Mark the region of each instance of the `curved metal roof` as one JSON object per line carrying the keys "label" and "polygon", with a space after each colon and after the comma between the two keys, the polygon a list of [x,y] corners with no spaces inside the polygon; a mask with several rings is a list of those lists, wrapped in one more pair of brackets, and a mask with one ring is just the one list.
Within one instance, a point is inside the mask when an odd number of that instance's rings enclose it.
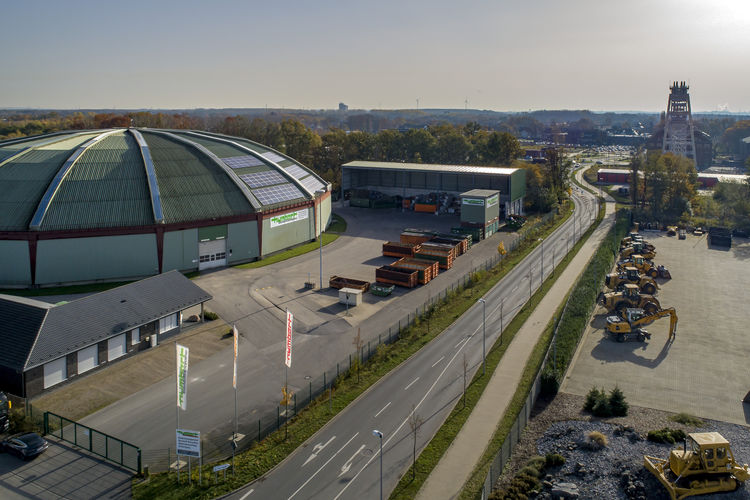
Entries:
{"label": "curved metal roof", "polygon": [[0,142],[0,231],[53,231],[146,226],[244,215],[280,208],[313,199],[318,191],[329,190],[329,184],[311,171],[288,156],[246,139],[198,131],[149,129],[109,129],[86,131],[70,131]]}

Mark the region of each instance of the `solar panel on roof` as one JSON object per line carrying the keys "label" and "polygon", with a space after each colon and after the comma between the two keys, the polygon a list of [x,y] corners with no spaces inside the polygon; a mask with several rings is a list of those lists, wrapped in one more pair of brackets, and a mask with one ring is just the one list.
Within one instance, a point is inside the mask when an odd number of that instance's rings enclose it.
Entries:
{"label": "solar panel on roof", "polygon": [[262,155],[262,156],[274,162],[278,162],[286,160],[286,158],[274,152],[267,152],[263,154]]}
{"label": "solar panel on roof", "polygon": [[252,188],[255,188],[288,182],[281,174],[275,171],[264,171],[260,172],[240,175],[240,179],[242,180]]}
{"label": "solar panel on roof", "polygon": [[295,165],[294,165],[285,169],[288,173],[292,175],[294,178],[299,179],[307,175],[309,175],[309,173],[299,166]]}
{"label": "solar panel on roof", "polygon": [[252,191],[254,194],[262,204],[267,205],[288,201],[304,197],[301,191],[295,186],[289,183],[285,184],[256,189]]}
{"label": "solar panel on roof", "polygon": [[318,179],[313,176],[309,176],[305,178],[300,180],[300,183],[307,189],[312,192],[314,192],[324,187],[324,184],[319,181]]}
{"label": "solar panel on roof", "polygon": [[222,161],[229,167],[233,169],[238,169],[248,167],[259,166],[264,164],[261,160],[254,156],[248,155],[242,155],[244,156],[239,156],[223,158]]}

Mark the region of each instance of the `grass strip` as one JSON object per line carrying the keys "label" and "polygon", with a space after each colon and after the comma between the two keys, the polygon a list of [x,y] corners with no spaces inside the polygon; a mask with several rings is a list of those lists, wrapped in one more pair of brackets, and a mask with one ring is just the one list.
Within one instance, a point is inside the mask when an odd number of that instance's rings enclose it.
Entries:
{"label": "grass strip", "polygon": [[[392,500],[410,499],[416,497],[417,493],[464,425],[480,398],[512,340],[555,282],[557,278],[572,260],[596,227],[603,216],[603,208],[596,221],[565,257],[558,264],[557,268],[544,282],[542,286],[520,310],[503,332],[502,339],[498,339],[490,349],[486,359],[488,376],[482,376],[481,370],[476,372],[466,391],[465,404],[463,398],[458,401],[449,416],[433,438],[423,450],[417,459],[416,466],[412,466],[404,475],[390,496]],[[552,335],[552,328],[548,325],[530,356],[516,392],[505,415],[517,415],[524,403],[543,358]],[[490,456],[494,458],[495,453]]]}
{"label": "grass strip", "polygon": [[[338,413],[376,382],[403,362],[452,324],[482,296],[507,274],[519,262],[539,244],[538,238],[552,232],[572,214],[572,206],[567,203],[559,217],[550,221],[538,228],[527,230],[528,235],[524,242],[489,271],[474,272],[467,287],[449,292],[441,302],[437,304],[411,326],[402,330],[399,340],[387,345],[379,345],[370,362],[361,366],[355,360],[351,370],[334,381],[333,397],[330,401],[323,395],[289,421],[287,429],[282,428],[235,457],[235,477],[215,486],[210,484],[210,466],[204,466],[202,471],[205,480],[201,488],[194,477],[192,486],[176,484],[176,475],[164,473],[153,475],[145,481],[134,480],[133,495],[135,499],[195,499],[212,498],[231,491],[264,475],[279,463],[320,429]],[[193,469],[196,476],[198,467]]]}
{"label": "grass strip", "polygon": [[[271,255],[261,260],[237,265],[233,267],[240,269],[251,269],[260,268],[304,254],[318,249],[321,243],[317,241],[312,241]],[[339,234],[324,232],[322,235],[323,246],[330,244],[338,238]]]}

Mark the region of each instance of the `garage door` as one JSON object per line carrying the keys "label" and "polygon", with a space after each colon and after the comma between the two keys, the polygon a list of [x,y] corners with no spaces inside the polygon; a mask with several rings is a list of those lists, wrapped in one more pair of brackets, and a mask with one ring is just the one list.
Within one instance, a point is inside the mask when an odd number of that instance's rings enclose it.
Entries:
{"label": "garage door", "polygon": [[226,239],[218,239],[216,240],[199,242],[199,270],[223,266],[226,266]]}
{"label": "garage door", "polygon": [[108,339],[108,361],[111,361],[126,354],[126,334],[122,334],[115,337]]}
{"label": "garage door", "polygon": [[55,385],[63,381],[67,378],[66,373],[66,358],[64,357],[45,364],[44,365],[44,387],[45,389]]}
{"label": "garage door", "polygon": [[77,352],[78,364],[78,375],[94,368],[98,365],[98,345],[95,344],[87,348],[81,350]]}

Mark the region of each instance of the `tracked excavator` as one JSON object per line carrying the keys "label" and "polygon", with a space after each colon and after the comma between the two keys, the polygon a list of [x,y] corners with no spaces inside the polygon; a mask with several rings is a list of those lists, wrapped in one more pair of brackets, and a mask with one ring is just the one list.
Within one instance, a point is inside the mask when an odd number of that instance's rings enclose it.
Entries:
{"label": "tracked excavator", "polygon": [[617,342],[623,342],[631,340],[645,341],[646,338],[650,338],[650,333],[645,330],[644,327],[665,316],[670,316],[670,323],[669,338],[675,337],[678,319],[675,308],[663,309],[651,314],[647,314],[642,308],[628,308],[624,310],[623,317],[612,315],[607,318],[607,331],[616,336]]}

